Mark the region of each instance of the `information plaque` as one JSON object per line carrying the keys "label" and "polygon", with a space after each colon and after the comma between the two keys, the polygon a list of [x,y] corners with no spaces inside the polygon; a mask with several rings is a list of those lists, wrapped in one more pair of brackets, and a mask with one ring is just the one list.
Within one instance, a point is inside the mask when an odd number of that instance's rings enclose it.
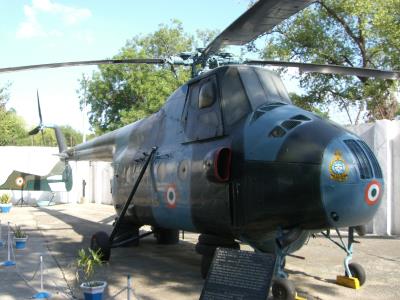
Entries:
{"label": "information plaque", "polygon": [[266,300],[268,295],[272,279],[276,257],[272,254],[258,253],[225,248],[217,248],[217,249],[201,294],[200,300],[243,300],[247,299],[256,300]]}

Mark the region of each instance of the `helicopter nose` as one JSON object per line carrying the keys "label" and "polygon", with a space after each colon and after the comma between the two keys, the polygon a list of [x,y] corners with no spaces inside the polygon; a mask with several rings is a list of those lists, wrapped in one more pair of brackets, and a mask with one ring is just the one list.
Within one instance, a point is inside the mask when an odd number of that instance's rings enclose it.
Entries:
{"label": "helicopter nose", "polygon": [[335,139],[329,144],[324,152],[323,159],[321,166],[321,190],[322,200],[327,216],[328,221],[332,227],[346,227],[366,224],[372,219],[380,205],[384,186],[381,169],[375,156],[365,142],[350,134],[345,135]]}

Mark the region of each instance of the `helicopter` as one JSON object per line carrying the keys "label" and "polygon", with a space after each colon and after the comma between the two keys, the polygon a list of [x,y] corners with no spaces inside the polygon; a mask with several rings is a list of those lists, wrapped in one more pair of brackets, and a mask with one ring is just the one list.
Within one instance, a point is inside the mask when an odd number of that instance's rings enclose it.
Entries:
{"label": "helicopter", "polygon": [[[154,234],[159,244],[174,244],[179,242],[179,230],[200,233],[195,252],[202,255],[201,276],[206,277],[217,247],[240,249],[239,241],[248,244],[258,251],[277,255],[272,292],[275,299],[295,299],[295,289],[284,270],[285,257],[301,248],[312,234],[321,232],[326,238],[333,240],[327,229],[334,228],[342,242],[336,244],[346,252],[344,263],[346,277],[356,277],[362,286],[367,278],[363,266],[351,262],[355,231],[361,235],[365,233],[365,225],[373,218],[379,207],[384,187],[383,175],[377,159],[367,144],[354,134],[339,125],[293,105],[281,79],[278,74],[261,66],[271,65],[296,67],[303,71],[393,79],[400,79],[400,72],[337,66],[254,60],[241,61],[228,53],[219,52],[222,47],[229,45],[245,45],[310,4],[309,0],[278,1],[274,0],[259,0],[224,30],[205,48],[193,53],[182,53],[179,57],[162,58],[79,61],[3,68],[0,72],[8,72],[82,65],[117,64],[128,64],[184,65],[192,68],[192,79],[177,89],[155,114],[71,148],[67,148],[61,132],[57,126],[40,123],[30,134],[36,134],[47,127],[55,130],[59,148],[59,156],[65,167],[59,172],[65,182],[72,182],[68,161],[91,160],[110,161],[113,167],[112,196],[117,215],[112,233],[98,232],[92,236],[91,247],[102,251],[104,261],[110,259],[111,249],[127,244],[138,244],[141,238]],[[345,244],[339,229],[349,227],[349,241]],[[152,225],[152,231],[141,234],[139,230],[144,225]]]}

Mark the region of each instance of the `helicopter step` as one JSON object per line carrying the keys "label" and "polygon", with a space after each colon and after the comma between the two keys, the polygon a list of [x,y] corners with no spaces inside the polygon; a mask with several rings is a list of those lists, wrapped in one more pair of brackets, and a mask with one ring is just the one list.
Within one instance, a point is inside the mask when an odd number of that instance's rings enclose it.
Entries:
{"label": "helicopter step", "polygon": [[240,245],[232,238],[228,237],[224,237],[207,234],[200,234],[198,238],[198,242],[195,247],[196,252],[202,256],[201,263],[201,275],[204,280],[206,278],[212,262],[215,252],[218,247],[229,248],[240,250]]}

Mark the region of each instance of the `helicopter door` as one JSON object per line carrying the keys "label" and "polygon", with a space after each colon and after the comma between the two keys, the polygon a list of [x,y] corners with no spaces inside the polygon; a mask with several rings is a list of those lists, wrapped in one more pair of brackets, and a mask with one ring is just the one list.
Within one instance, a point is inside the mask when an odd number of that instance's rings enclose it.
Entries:
{"label": "helicopter door", "polygon": [[216,76],[211,76],[191,85],[188,98],[186,104],[184,116],[185,128],[186,142],[201,140],[217,137],[222,135],[223,133],[219,100],[218,93]]}

